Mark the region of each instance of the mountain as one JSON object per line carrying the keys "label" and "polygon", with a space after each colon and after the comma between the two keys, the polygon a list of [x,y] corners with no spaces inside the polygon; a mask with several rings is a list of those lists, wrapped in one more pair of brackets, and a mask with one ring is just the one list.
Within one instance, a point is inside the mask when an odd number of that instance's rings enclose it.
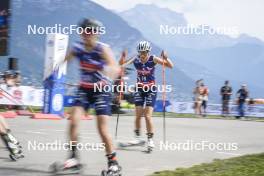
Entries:
{"label": "mountain", "polygon": [[160,34],[160,25],[177,26],[188,26],[188,21],[185,19],[184,14],[173,11],[166,8],[161,8],[155,5],[142,5],[140,4],[129,10],[119,13],[130,25],[140,30],[144,36],[162,48],[166,49],[175,59],[176,65],[186,74],[193,79],[204,78],[206,83],[210,86],[213,94],[217,95],[219,90],[216,86],[221,86],[226,78],[232,81],[237,89],[241,83],[247,83],[252,93],[252,97],[263,97],[264,80],[261,78],[264,73],[263,69],[261,68],[264,62],[264,42],[254,37],[252,37],[246,34],[243,34],[236,38],[232,38],[226,35],[218,35],[220,34],[211,35],[207,34],[203,35],[188,34],[188,35],[181,34],[171,35]]}
{"label": "mountain", "polygon": [[204,50],[200,50],[186,49],[184,50],[180,48],[174,48],[174,52],[179,56],[184,57],[184,59],[192,63],[198,64],[204,66],[205,68],[213,70],[214,74],[220,75],[225,78],[246,82],[252,85],[258,86],[264,88],[264,82],[262,78],[264,71],[262,68],[262,64],[264,63],[264,47],[260,45],[241,43],[242,44],[237,44],[231,47],[220,47],[212,49]]}
{"label": "mountain", "polygon": [[222,46],[229,46],[233,45],[237,42],[230,37],[223,35],[211,35],[206,31],[202,35],[193,34],[190,32],[187,34],[182,31],[177,27],[188,29],[195,27],[189,26],[187,21],[182,13],[178,13],[167,8],[161,8],[153,4],[148,5],[146,4],[139,4],[133,8],[126,11],[120,13],[120,16],[124,18],[130,25],[140,30],[144,36],[156,42],[160,47],[162,43],[162,45],[167,47],[174,46],[172,47],[193,48],[197,49],[212,48]]}
{"label": "mountain", "polygon": [[[22,75],[30,78],[28,80],[33,81],[33,84],[40,85],[42,80],[45,49],[45,34],[40,35],[28,34],[28,25],[44,28],[49,26],[52,27],[56,24],[63,26],[75,25],[82,17],[90,17],[98,19],[105,25],[106,31],[106,35],[101,35],[101,40],[111,45],[117,58],[121,50],[128,48],[130,53],[134,53],[137,43],[145,38],[138,30],[128,25],[126,21],[116,14],[89,0],[76,0],[74,1],[68,0],[14,0],[12,2],[11,35],[11,56],[19,58],[19,66],[22,71]],[[176,67],[176,69],[166,71],[167,83],[175,86],[174,91],[169,97],[172,98],[179,97],[185,99],[189,97],[190,98],[188,87],[193,86],[193,80],[190,78]],[[76,62],[70,64],[67,76],[69,81],[78,80],[78,72]],[[6,57],[3,57],[0,61],[0,69],[6,69]],[[70,43],[79,40],[78,34],[70,35]],[[157,46],[153,44],[153,51],[157,56],[162,50]],[[156,77],[161,84],[161,68],[158,67]],[[133,80],[133,74],[131,80]]]}
{"label": "mountain", "polygon": [[[220,32],[212,35],[213,30],[210,26],[201,24],[200,26],[194,26],[188,23],[188,22],[184,16],[184,14],[173,11],[167,8],[162,8],[157,6],[153,4],[138,4],[133,8],[119,13],[121,17],[127,21],[130,25],[140,30],[144,36],[150,40],[153,40],[158,46],[173,47],[189,48],[198,49],[206,49],[220,47],[225,47],[232,46],[236,44],[241,43],[263,44],[263,42],[255,37],[251,37],[245,34],[240,35],[238,38],[233,38],[223,34],[224,32],[237,33],[239,29],[233,28],[220,29],[214,29]],[[196,34],[193,29],[197,29],[202,34]]]}

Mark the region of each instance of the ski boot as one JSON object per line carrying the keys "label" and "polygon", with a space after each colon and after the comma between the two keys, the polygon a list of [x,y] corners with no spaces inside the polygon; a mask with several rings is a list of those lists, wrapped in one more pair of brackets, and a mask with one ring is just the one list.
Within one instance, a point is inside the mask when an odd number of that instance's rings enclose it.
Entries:
{"label": "ski boot", "polygon": [[[6,133],[8,134],[1,134],[1,137],[3,141],[6,146],[6,147],[10,153],[9,156],[13,161],[16,161],[21,158],[24,158],[24,155],[22,153],[21,147],[19,147],[17,140],[15,142],[14,138],[15,139],[14,137],[10,135],[10,133]],[[9,137],[11,136],[11,138]]]}
{"label": "ski boot", "polygon": [[146,142],[141,138],[139,130],[135,130],[134,133],[135,131],[135,139],[127,142],[121,142],[119,143],[119,147],[123,148],[127,147],[140,146],[144,146]]}
{"label": "ski boot", "polygon": [[80,164],[78,160],[74,158],[73,158],[66,160],[64,163],[58,162],[53,163],[50,167],[50,171],[55,174],[81,174],[82,172],[82,168],[83,168],[82,164]]}
{"label": "ski boot", "polygon": [[7,147],[10,153],[9,156],[13,161],[16,161],[22,158],[24,158],[23,152],[22,152],[21,148],[17,145],[13,144],[15,143],[9,142],[8,141]]}
{"label": "ski boot", "polygon": [[147,153],[151,153],[155,147],[155,146],[154,142],[152,138],[150,138],[149,140],[148,138],[147,147]]}
{"label": "ski boot", "polygon": [[22,146],[21,146],[19,141],[9,132],[7,132],[7,137],[8,137],[10,142],[16,145],[21,149],[22,149]]}
{"label": "ski boot", "polygon": [[144,146],[146,142],[142,139],[138,138],[135,139],[127,142],[120,142],[119,145],[118,143],[119,147],[123,148],[127,147],[140,146]]}

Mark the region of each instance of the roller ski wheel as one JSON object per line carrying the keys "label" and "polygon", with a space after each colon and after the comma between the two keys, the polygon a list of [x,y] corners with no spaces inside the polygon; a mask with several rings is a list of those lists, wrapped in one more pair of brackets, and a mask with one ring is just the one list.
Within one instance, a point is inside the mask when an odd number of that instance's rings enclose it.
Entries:
{"label": "roller ski wheel", "polygon": [[22,158],[24,158],[24,155],[22,154],[9,154],[9,156],[12,161],[16,161]]}
{"label": "roller ski wheel", "polygon": [[123,142],[119,142],[118,146],[122,148],[130,147],[139,146],[145,146],[146,142],[147,141],[141,140],[139,141],[135,141]]}
{"label": "roller ski wheel", "polygon": [[151,153],[152,153],[155,147],[155,145],[152,139],[149,139],[148,142],[146,151],[143,152],[150,154]]}
{"label": "roller ski wheel", "polygon": [[56,174],[82,174],[82,171],[83,165],[78,163],[78,164],[71,166],[67,166],[67,164],[65,163],[58,162],[54,162],[49,168],[51,173]]}
{"label": "roller ski wheel", "polygon": [[146,153],[150,154],[151,153],[152,153],[154,148],[153,147],[149,147],[148,145]]}
{"label": "roller ski wheel", "polygon": [[118,166],[118,170],[116,171],[108,170],[104,170],[101,172],[101,176],[122,176],[121,171],[122,167],[121,169],[121,166]]}
{"label": "roller ski wheel", "polygon": [[6,149],[8,149],[10,153],[9,156],[11,159],[11,160],[16,161],[22,158],[24,158],[24,156],[22,150],[19,148],[20,147],[12,143],[8,143],[8,148]]}

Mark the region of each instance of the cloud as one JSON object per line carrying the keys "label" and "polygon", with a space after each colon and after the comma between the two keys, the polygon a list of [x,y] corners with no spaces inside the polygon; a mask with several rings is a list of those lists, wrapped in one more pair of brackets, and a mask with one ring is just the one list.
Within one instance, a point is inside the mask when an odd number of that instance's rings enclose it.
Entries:
{"label": "cloud", "polygon": [[115,0],[111,1],[101,0],[92,0],[97,3],[100,4],[106,8],[111,9],[117,11],[122,11],[127,10],[133,7],[138,4],[155,4],[161,7],[166,7],[172,10],[183,13],[187,19],[188,23],[196,25],[203,24],[207,24],[213,27],[225,26],[228,27],[237,27],[240,33],[244,33],[260,38],[264,41],[264,20],[260,19],[264,16],[263,6],[264,8],[264,0],[220,0],[222,1],[216,0],[160,0]]}

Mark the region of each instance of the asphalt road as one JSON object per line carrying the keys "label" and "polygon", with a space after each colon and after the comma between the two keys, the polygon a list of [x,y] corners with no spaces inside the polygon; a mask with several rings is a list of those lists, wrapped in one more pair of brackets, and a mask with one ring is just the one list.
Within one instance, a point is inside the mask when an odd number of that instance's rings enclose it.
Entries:
{"label": "asphalt road", "polygon": [[[133,147],[125,149],[117,149],[118,157],[119,161],[123,168],[123,176],[141,176],[148,175],[156,171],[171,169],[178,167],[186,167],[205,162],[209,162],[217,158],[228,158],[247,154],[264,152],[264,122],[259,122],[230,120],[200,119],[167,118],[167,136],[166,134],[167,143],[163,143],[162,122],[162,118],[154,118],[155,130],[155,141],[156,147],[152,154],[148,154],[144,153],[145,147]],[[0,143],[0,175],[11,176],[17,175],[20,176],[44,176],[51,175],[49,172],[49,165],[55,161],[65,161],[68,152],[62,149],[62,144],[67,142],[67,120],[34,120],[27,117],[19,117],[14,119],[7,119],[13,132],[22,143],[26,157],[16,162],[11,162],[5,149],[2,143]],[[83,146],[86,144],[90,146],[81,151],[81,162],[85,164],[84,175],[91,176],[100,175],[102,169],[106,168],[106,161],[95,126],[95,120],[84,120],[81,124],[81,128],[80,139]],[[118,131],[118,139],[114,141],[127,141],[133,139],[133,117],[121,116]],[[110,130],[113,135],[114,133],[116,118],[114,115],[110,121]]]}

